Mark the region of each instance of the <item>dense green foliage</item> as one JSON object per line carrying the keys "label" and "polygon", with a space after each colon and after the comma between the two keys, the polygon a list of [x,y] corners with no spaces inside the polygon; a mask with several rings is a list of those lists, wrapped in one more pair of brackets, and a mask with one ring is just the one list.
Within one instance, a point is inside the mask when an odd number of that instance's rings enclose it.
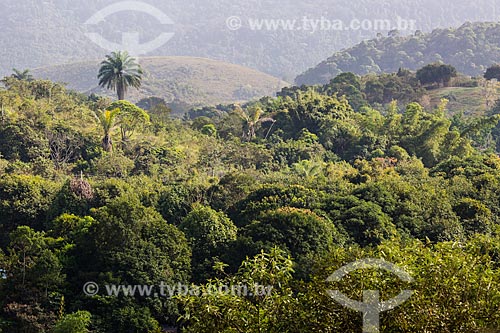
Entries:
{"label": "dense green foliage", "polygon": [[457,71],[453,66],[436,63],[425,66],[417,71],[416,76],[420,83],[424,85],[436,84],[440,86],[448,87],[452,78],[457,76]]}
{"label": "dense green foliage", "polygon": [[[224,280],[215,280],[204,286],[203,290],[212,292],[202,297],[185,297],[180,299],[187,310],[184,319],[189,325],[186,332],[208,333],[213,332],[308,332],[361,332],[361,315],[332,301],[326,290],[341,290],[354,299],[360,299],[362,290],[383,290],[380,297],[389,299],[407,287],[416,291],[408,301],[394,310],[382,314],[380,332],[496,332],[499,326],[498,301],[500,294],[498,258],[498,238],[478,236],[465,243],[447,242],[434,245],[417,241],[401,244],[397,242],[387,242],[374,248],[362,249],[357,247],[336,249],[330,252],[328,258],[317,264],[317,272],[311,282],[299,282],[293,279],[293,262],[278,249],[271,249],[268,255],[263,253],[245,261],[235,275]],[[413,275],[413,283],[403,283],[385,271],[373,270],[359,270],[350,274],[340,283],[327,283],[326,279],[335,269],[355,260],[366,258],[380,258],[398,265]],[[237,285],[243,281],[258,281],[270,287],[271,292],[257,297],[246,294],[239,296],[213,291],[225,284]]]}
{"label": "dense green foliage", "polygon": [[[382,315],[383,332],[467,332],[499,328],[500,261],[500,160],[497,151],[499,117],[495,107],[488,116],[449,117],[445,101],[436,107],[424,107],[415,101],[422,90],[414,73],[403,70],[396,74],[362,77],[345,73],[323,86],[284,89],[278,96],[242,105],[229,105],[192,110],[183,121],[148,113],[131,103],[77,94],[49,81],[32,81],[9,77],[0,91],[3,108],[0,130],[0,326],[3,332],[158,332],[162,326],[179,326],[184,332],[348,332],[360,330],[360,315],[341,307],[328,296],[326,277],[341,266],[362,257],[383,258],[408,270],[415,279],[410,287],[379,271],[355,272],[335,287],[358,298],[365,285],[381,291],[386,300],[407,286],[417,292],[405,305]],[[210,291],[226,284],[256,283],[273,288],[263,295],[202,294],[167,297],[109,293],[106,286],[168,286],[193,284]],[[89,281],[101,286],[96,295],[86,295],[82,289]],[[389,90],[396,82],[408,92],[398,105],[396,90]],[[102,112],[118,110],[112,123],[104,127]],[[103,134],[116,143],[110,151],[103,143]]]}
{"label": "dense green foliage", "polygon": [[54,333],[89,333],[88,327],[91,322],[91,316],[89,312],[83,311],[78,311],[78,312],[70,314],[65,315],[55,326],[51,332]]}
{"label": "dense green foliage", "polygon": [[496,64],[493,65],[487,69],[484,75],[484,78],[488,80],[497,79],[495,80],[500,80],[500,65]]}

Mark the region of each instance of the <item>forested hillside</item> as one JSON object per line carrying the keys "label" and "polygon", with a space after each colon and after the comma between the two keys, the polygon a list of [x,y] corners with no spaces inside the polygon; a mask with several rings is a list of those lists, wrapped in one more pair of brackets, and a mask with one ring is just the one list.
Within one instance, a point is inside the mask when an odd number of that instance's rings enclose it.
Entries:
{"label": "forested hillside", "polygon": [[[497,80],[488,80],[482,77],[470,77],[457,72],[448,78],[446,83],[441,82],[440,68],[449,68],[452,72],[457,70],[451,66],[438,63],[430,64],[416,71],[400,68],[397,72],[389,73],[358,75],[348,72],[340,74],[324,85],[315,85],[314,89],[320,92],[338,96],[346,96],[352,106],[356,109],[367,106],[379,108],[384,108],[393,101],[398,101],[402,103],[417,102],[429,109],[436,107],[441,104],[443,99],[447,100],[448,116],[471,115],[483,115],[488,114],[500,95],[500,85]],[[430,82],[422,83],[418,73],[429,68],[432,74]],[[308,86],[284,88],[281,94],[298,90],[306,91],[311,88]]]}
{"label": "forested hillside", "polygon": [[[75,93],[54,82],[7,77],[0,92],[0,331],[8,333],[35,332],[161,332],[162,327],[176,327],[183,332],[361,332],[361,315],[332,301],[328,289],[340,289],[360,299],[363,289],[383,290],[382,297],[389,299],[404,289],[416,290],[412,297],[399,307],[382,315],[381,332],[493,332],[500,327],[500,191],[500,159],[497,152],[499,107],[492,107],[488,114],[449,118],[445,99],[435,106],[421,106],[412,97],[378,105],[359,94],[338,94],[343,87],[350,93],[357,77],[343,76],[326,86],[283,89],[277,98],[269,97],[243,105],[237,104],[191,110],[182,121],[169,118],[168,109],[157,104],[147,113],[131,103]],[[407,270],[414,280],[408,284],[379,271],[356,272],[341,282],[327,283],[326,278],[344,264],[367,257],[382,258]],[[108,293],[107,285],[156,286],[192,286],[209,292],[193,295],[179,293],[172,297]],[[241,284],[269,286],[267,294],[235,295],[215,291],[221,286]],[[411,82],[414,73],[393,74],[401,84]]]}
{"label": "forested hillside", "polygon": [[389,72],[396,72],[400,67],[415,70],[429,63],[440,61],[455,66],[459,72],[473,76],[482,75],[488,67],[500,60],[500,23],[467,23],[458,28],[437,29],[430,33],[423,33],[419,31],[410,36],[401,36],[396,32],[387,37],[380,37],[362,42],[355,46],[336,53],[332,56],[315,67],[298,76],[296,80],[296,84],[323,84],[328,82],[337,75],[343,72],[352,72],[358,74]]}
{"label": "forested hillside", "polygon": [[[162,47],[147,55],[166,56],[170,55],[204,57],[251,67],[291,82],[297,75],[318,63],[335,52],[365,40],[376,37],[377,33],[387,34],[388,30],[378,31],[371,29],[311,31],[283,29],[272,29],[250,30],[248,19],[264,19],[297,20],[299,25],[304,17],[315,20],[339,20],[348,25],[351,20],[388,19],[393,23],[399,17],[416,22],[416,28],[426,32],[438,27],[458,27],[466,21],[494,21],[499,11],[497,0],[479,0],[475,1],[457,0],[436,1],[390,0],[381,3],[373,0],[350,1],[346,0],[318,0],[311,3],[306,1],[268,0],[252,0],[239,3],[229,0],[206,1],[202,0],[146,0],[175,21],[172,26],[165,27],[147,14],[128,11],[112,15],[97,26],[88,26],[84,24],[90,17],[106,6],[118,2],[111,0],[2,0],[0,4],[0,28],[2,35],[0,42],[0,75],[6,75],[14,68],[36,68],[101,58],[104,53],[112,50],[102,50],[84,35],[88,32],[100,33],[109,40],[119,44],[123,32],[139,32],[142,41],[149,41],[157,37],[159,31],[175,32],[175,37]],[[229,30],[226,25],[227,17],[240,16],[243,27],[236,31]],[[414,30],[403,32],[413,34]]]}

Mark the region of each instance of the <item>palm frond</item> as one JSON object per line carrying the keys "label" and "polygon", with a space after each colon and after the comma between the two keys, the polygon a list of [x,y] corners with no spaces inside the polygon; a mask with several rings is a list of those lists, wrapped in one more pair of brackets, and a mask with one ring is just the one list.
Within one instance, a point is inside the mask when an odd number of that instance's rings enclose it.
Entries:
{"label": "palm frond", "polygon": [[102,62],[98,73],[99,85],[100,86],[117,92],[119,98],[125,95],[129,86],[137,89],[141,87],[143,70],[137,62],[135,58],[129,56],[128,52],[124,51],[118,51],[106,56],[106,59]]}

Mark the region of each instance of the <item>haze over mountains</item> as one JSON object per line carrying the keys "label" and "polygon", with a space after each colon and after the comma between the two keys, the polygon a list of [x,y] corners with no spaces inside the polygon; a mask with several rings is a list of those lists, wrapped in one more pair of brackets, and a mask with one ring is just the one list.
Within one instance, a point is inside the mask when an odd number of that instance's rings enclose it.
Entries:
{"label": "haze over mountains", "polygon": [[326,84],[337,75],[343,72],[352,72],[358,74],[397,72],[399,68],[406,68],[412,70],[416,70],[430,63],[437,62],[442,62],[453,65],[459,72],[472,76],[482,76],[488,67],[500,61],[500,23],[473,23],[467,22],[457,29],[436,29],[431,33],[425,34],[418,32],[410,36],[401,37],[397,35],[364,41],[351,48],[336,53],[324,61],[297,77],[296,81],[298,85]]}
{"label": "haze over mountains", "polygon": [[[250,67],[289,81],[326,58],[336,51],[347,48],[363,40],[373,38],[379,33],[386,35],[388,31],[360,30],[332,31],[289,31],[280,28],[255,31],[249,28],[248,19],[264,19],[301,20],[304,16],[318,20],[323,17],[333,20],[389,19],[394,21],[398,17],[416,21],[416,28],[426,32],[438,27],[458,27],[466,21],[492,21],[498,18],[497,0],[480,0],[476,1],[390,0],[385,1],[363,0],[354,1],[342,0],[319,0],[314,2],[275,0],[253,0],[237,3],[227,0],[206,1],[150,0],[144,2],[154,6],[170,17],[174,24],[165,26],[147,14],[128,11],[113,14],[95,26],[89,26],[84,24],[90,17],[103,8],[118,1],[112,0],[3,0],[0,4],[0,28],[2,32],[0,43],[0,74],[6,75],[14,68],[32,68],[102,58],[108,51],[101,48],[84,35],[88,32],[99,33],[108,40],[119,43],[124,32],[139,32],[141,42],[153,40],[160,31],[174,32],[175,36],[163,46],[148,54],[148,56],[173,55],[205,57]],[[242,28],[233,32],[226,26],[226,19],[231,16],[241,17]]]}

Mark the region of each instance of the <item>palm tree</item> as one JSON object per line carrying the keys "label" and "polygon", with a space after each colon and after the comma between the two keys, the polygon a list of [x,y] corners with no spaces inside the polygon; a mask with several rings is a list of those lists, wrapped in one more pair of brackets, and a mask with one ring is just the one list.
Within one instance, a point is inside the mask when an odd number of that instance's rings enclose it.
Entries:
{"label": "palm tree", "polygon": [[115,120],[119,113],[120,113],[120,109],[117,108],[112,110],[99,111],[95,113],[95,115],[101,126],[103,131],[103,135],[102,144],[104,150],[111,153],[113,149],[113,145],[111,136],[111,132],[115,125]]}
{"label": "palm tree", "polygon": [[293,168],[294,170],[298,175],[307,179],[313,178],[319,175],[322,171],[322,167],[324,163],[316,161],[306,160],[302,160],[298,162],[293,164]]}
{"label": "palm tree", "polygon": [[13,72],[14,72],[11,76],[16,79],[23,81],[33,81],[33,77],[31,74],[29,69],[24,69],[26,70],[21,71],[15,68],[13,68]]}
{"label": "palm tree", "polygon": [[271,128],[267,132],[266,139],[273,126],[276,121],[270,117],[262,118],[263,112],[260,107],[255,107],[250,109],[245,112],[238,104],[233,111],[243,120],[244,125],[244,129],[243,138],[248,141],[252,141],[255,137],[258,126],[264,123],[268,122],[272,122]]}
{"label": "palm tree", "polygon": [[137,63],[135,58],[129,56],[128,52],[124,51],[118,51],[106,56],[106,60],[101,63],[101,67],[98,74],[99,86],[116,91],[119,100],[124,100],[129,86],[138,89],[141,85],[143,71],[138,63]]}

